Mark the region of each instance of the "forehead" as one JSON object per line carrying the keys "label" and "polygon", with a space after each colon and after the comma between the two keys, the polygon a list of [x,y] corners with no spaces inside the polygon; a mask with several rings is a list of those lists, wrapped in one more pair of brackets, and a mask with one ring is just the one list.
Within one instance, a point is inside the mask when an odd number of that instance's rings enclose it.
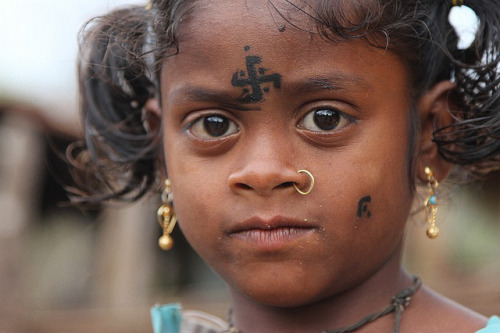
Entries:
{"label": "forehead", "polygon": [[[289,44],[294,41],[297,45],[301,42],[296,34],[290,31],[291,27],[287,21],[297,11],[283,6],[272,5],[268,0],[238,0],[224,1],[211,0],[195,2],[188,15],[179,26],[178,36],[179,54],[184,54],[195,57],[201,49],[213,52],[206,52],[202,56],[207,62],[217,57],[222,56],[227,52],[236,48],[243,50],[244,46],[250,45],[253,49],[268,50],[272,47],[272,41],[277,41],[284,46],[283,41]],[[294,22],[310,23],[302,16],[300,21],[294,18]],[[309,34],[305,33],[301,36],[309,39]]]}
{"label": "forehead", "polygon": [[180,24],[178,34],[179,53],[166,59],[162,67],[162,85],[173,86],[196,81],[208,85],[218,85],[223,82],[230,86],[231,75],[237,70],[245,68],[245,57],[252,55],[258,56],[262,61],[262,67],[284,75],[284,81],[298,79],[305,76],[320,77],[327,72],[335,72],[337,77],[349,77],[358,82],[374,81],[388,75],[396,75],[400,84],[406,83],[406,71],[400,59],[388,51],[374,47],[363,40],[338,41],[334,42],[326,40],[318,34],[314,20],[310,17],[312,8],[299,2],[259,0],[240,0],[222,1],[211,0],[196,2],[189,14]]}
{"label": "forehead", "polygon": [[182,31],[187,37],[191,34],[197,34],[206,32],[208,27],[213,32],[219,31],[223,33],[229,32],[219,28],[230,26],[234,28],[244,28],[254,31],[253,26],[256,22],[261,28],[269,28],[278,31],[280,26],[285,23],[293,20],[295,24],[311,23],[306,14],[310,7],[296,1],[292,2],[287,0],[269,1],[271,0],[232,0],[228,1],[215,0],[197,1],[191,5],[189,13],[186,18],[186,29]]}

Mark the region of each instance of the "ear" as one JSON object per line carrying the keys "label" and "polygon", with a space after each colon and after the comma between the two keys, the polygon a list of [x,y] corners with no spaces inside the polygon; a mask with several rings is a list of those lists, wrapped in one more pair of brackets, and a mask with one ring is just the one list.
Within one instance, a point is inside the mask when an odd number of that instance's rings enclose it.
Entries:
{"label": "ear", "polygon": [[[161,112],[161,108],[159,102],[155,97],[148,99],[143,108],[143,116],[144,126],[149,132],[155,136],[155,140],[160,141],[162,137]],[[167,178],[166,164],[164,158],[163,154],[163,150],[161,148],[161,152],[157,158],[158,168],[162,180]],[[162,146],[162,143],[158,141],[158,145]]]}
{"label": "ear", "polygon": [[450,81],[441,81],[425,92],[418,101],[418,106],[421,123],[421,137],[418,154],[417,165],[417,171],[418,177],[423,183],[427,183],[427,177],[425,173],[425,167],[430,167],[439,182],[446,177],[450,170],[451,166],[439,153],[437,144],[433,142],[433,134],[436,129],[449,125],[453,123],[453,118],[450,110],[451,106],[450,99],[450,92],[455,88],[455,84]]}
{"label": "ear", "polygon": [[146,101],[143,110],[143,119],[145,123],[145,127],[152,133],[156,133],[160,131],[161,127],[161,110],[157,98],[151,98]]}

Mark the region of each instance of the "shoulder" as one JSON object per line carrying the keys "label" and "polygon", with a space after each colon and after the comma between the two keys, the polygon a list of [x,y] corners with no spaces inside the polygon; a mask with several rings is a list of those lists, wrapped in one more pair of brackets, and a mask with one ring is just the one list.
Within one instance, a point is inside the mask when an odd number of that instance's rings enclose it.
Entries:
{"label": "shoulder", "polygon": [[423,286],[421,291],[417,293],[408,310],[415,309],[411,315],[409,314],[413,311],[408,311],[408,327],[419,327],[419,330],[414,332],[445,332],[468,333],[474,333],[484,329],[488,322],[488,318],[449,299],[444,296],[439,294],[428,288]]}

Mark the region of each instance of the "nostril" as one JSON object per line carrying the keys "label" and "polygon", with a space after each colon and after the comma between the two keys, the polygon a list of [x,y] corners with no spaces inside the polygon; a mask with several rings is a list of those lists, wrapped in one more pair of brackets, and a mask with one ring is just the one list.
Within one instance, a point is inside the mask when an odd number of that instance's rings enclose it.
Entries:
{"label": "nostril", "polygon": [[277,187],[276,185],[276,188],[285,188],[292,187],[294,183],[295,182],[285,182],[281,184],[280,183]]}
{"label": "nostril", "polygon": [[235,184],[236,187],[243,190],[248,190],[252,189],[252,187],[244,183],[239,183]]}

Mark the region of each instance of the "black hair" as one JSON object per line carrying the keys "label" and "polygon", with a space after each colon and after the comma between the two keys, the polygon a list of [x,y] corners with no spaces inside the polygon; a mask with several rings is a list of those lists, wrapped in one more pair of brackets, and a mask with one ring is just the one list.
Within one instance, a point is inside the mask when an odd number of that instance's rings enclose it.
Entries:
{"label": "black hair", "polygon": [[[76,183],[72,190],[76,200],[83,202],[93,202],[108,199],[131,200],[136,199],[155,187],[157,177],[161,169],[161,129],[151,132],[144,124],[143,108],[149,98],[155,97],[159,100],[159,75],[163,58],[178,53],[177,40],[179,27],[196,7],[196,0],[155,0],[147,8],[136,6],[118,10],[91,21],[82,32],[81,57],[79,64],[81,103],[81,110],[84,126],[85,142],[73,145],[67,152]],[[500,107],[499,102],[500,0],[471,1],[466,3],[478,16],[480,25],[474,41],[466,50],[457,48],[458,37],[448,21],[448,15],[452,4],[452,0],[390,0],[354,1],[332,0],[298,1],[281,0],[304,13],[316,22],[316,32],[327,40],[364,39],[376,47],[386,48],[400,56],[410,72],[411,95],[414,101],[424,92],[439,81],[455,79],[456,87],[450,97],[454,121],[452,125],[435,129],[434,142],[438,145],[440,154],[448,161],[462,166],[478,176],[500,168]],[[418,123],[415,119],[410,126],[411,137],[409,152],[414,156]],[[276,0],[269,0],[269,5],[282,15],[275,5]]]}

